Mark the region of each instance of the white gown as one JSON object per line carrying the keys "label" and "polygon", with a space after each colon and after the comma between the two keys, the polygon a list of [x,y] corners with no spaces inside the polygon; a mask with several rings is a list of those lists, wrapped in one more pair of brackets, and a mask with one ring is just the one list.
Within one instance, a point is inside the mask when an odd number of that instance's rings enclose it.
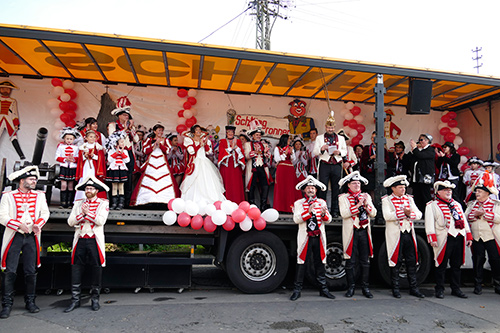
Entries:
{"label": "white gown", "polygon": [[[196,203],[204,202],[207,204],[225,200],[223,193],[225,192],[221,175],[216,167],[206,155],[205,149],[198,143],[190,138],[185,138],[184,143],[190,155],[196,154],[192,162],[194,165],[194,170],[190,175],[186,175],[180,187],[181,193],[181,198],[185,200],[190,200]],[[210,146],[210,141],[207,142]]]}

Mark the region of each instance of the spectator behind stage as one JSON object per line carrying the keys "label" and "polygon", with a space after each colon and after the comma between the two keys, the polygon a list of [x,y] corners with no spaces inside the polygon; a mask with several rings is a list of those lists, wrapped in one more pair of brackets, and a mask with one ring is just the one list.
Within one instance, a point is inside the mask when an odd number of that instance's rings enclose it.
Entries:
{"label": "spectator behind stage", "polygon": [[353,172],[353,168],[357,163],[358,165],[358,160],[354,151],[353,147],[351,146],[351,142],[350,138],[345,132],[342,128],[341,130],[339,130],[337,134],[343,136],[345,140],[347,148],[347,154],[343,163],[344,173],[347,174]]}
{"label": "spectator behind stage", "polygon": [[463,202],[459,198],[458,193],[458,189],[460,172],[458,168],[460,161],[460,157],[457,153],[453,143],[449,142],[445,142],[442,146],[442,151],[438,149],[437,152],[437,156],[438,156],[436,164],[438,172],[437,180],[449,180],[451,184],[455,184],[455,187],[452,192],[453,194],[453,199],[459,202]]}
{"label": "spectator behind stage", "polygon": [[318,130],[316,128],[312,128],[309,132],[309,136],[310,140],[308,144],[306,146],[306,152],[307,150],[309,156],[308,167],[308,173],[314,177],[316,178],[317,177],[318,169],[318,161],[319,163],[318,157],[313,154],[315,142],[316,138],[318,134]]}
{"label": "spectator behind stage", "polygon": [[411,170],[413,174],[412,179],[412,184],[414,199],[417,206],[421,212],[425,212],[426,203],[432,200],[431,193],[435,178],[435,149],[431,145],[433,137],[428,134],[420,134],[418,142],[415,142],[412,138],[410,141],[411,149],[410,156],[412,156],[412,161]]}
{"label": "spectator behind stage", "polygon": [[394,152],[389,153],[389,161],[387,169],[387,178],[399,175],[405,175],[409,178],[409,171],[411,164],[411,157],[405,153],[405,147],[404,142],[400,141],[394,144]]}
{"label": "spectator behind stage", "polygon": [[[368,180],[368,184],[363,186],[363,191],[369,193],[373,199],[374,195],[375,183],[375,169],[376,151],[376,147],[375,142],[376,132],[374,131],[371,136],[371,144],[364,147],[363,152],[361,158],[361,175]],[[387,165],[389,161],[388,152],[384,147],[384,159]]]}
{"label": "spectator behind stage", "polygon": [[357,165],[356,163],[353,167],[353,171],[360,171],[361,159],[363,150],[363,146],[360,144],[358,144],[353,147],[357,160]]}

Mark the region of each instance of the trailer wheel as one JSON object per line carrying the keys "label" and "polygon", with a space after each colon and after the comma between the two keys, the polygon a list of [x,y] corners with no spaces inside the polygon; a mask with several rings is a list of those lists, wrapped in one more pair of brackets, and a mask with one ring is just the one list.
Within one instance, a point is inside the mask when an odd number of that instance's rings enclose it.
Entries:
{"label": "trailer wheel", "polygon": [[[328,288],[331,290],[345,290],[347,287],[347,283],[345,269],[345,260],[343,256],[343,245],[338,241],[335,240],[327,244],[326,255],[326,277]],[[313,260],[306,260],[306,277],[310,283],[317,287],[318,285],[316,278]]]}
{"label": "trailer wheel", "polygon": [[[429,274],[433,260],[430,248],[426,241],[419,235],[417,235],[418,258],[417,271],[417,284],[424,282]],[[381,246],[378,255],[378,269],[382,278],[387,285],[391,286],[391,275],[390,268],[388,264],[386,242],[384,241]],[[409,288],[408,280],[407,279],[406,267],[404,259],[399,272],[400,278],[400,284],[401,288]]]}
{"label": "trailer wheel", "polygon": [[282,241],[275,235],[266,231],[257,232],[253,231],[244,234],[235,239],[231,245],[227,255],[226,268],[228,276],[233,284],[240,290],[245,293],[267,293],[272,291],[280,285],[286,276],[289,262],[287,250]]}

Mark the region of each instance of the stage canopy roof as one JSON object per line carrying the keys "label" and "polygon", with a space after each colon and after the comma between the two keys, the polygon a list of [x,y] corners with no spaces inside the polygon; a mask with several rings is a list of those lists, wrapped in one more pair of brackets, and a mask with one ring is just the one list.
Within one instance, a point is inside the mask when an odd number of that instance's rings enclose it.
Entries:
{"label": "stage canopy roof", "polygon": [[65,78],[80,82],[99,81],[108,84],[124,83],[134,85],[150,85],[214,90],[228,93],[273,95],[307,99],[312,98],[369,103],[375,103],[374,88],[379,73],[384,75],[384,84],[387,90],[385,97],[385,105],[407,106],[409,77],[433,80],[433,95],[431,107],[436,110],[459,110],[500,96],[500,78],[401,66],[286,53],[144,38],[0,24],[0,76],[18,75],[29,78]]}

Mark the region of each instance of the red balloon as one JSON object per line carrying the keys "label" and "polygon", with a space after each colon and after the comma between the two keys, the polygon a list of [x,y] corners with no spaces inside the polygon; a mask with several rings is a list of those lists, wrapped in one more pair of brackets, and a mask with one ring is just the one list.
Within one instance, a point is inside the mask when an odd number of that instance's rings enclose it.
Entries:
{"label": "red balloon", "polygon": [[441,117],[441,121],[444,123],[448,123],[450,119],[447,113],[446,115],[445,115]]}
{"label": "red balloon", "polygon": [[360,124],[358,124],[355,129],[356,129],[358,133],[364,133],[366,131],[366,127],[364,125]]}
{"label": "red balloon", "polygon": [[179,112],[178,110],[178,117],[181,118],[183,117],[184,110],[180,110]]}
{"label": "red balloon", "polygon": [[64,124],[67,124],[65,125],[71,127],[75,127],[76,125],[76,121],[72,119]]}
{"label": "red balloon", "polygon": [[258,219],[261,215],[260,209],[256,207],[253,207],[249,209],[247,213],[249,218],[250,217],[253,221],[254,220]]}
{"label": "red balloon", "polygon": [[68,111],[70,110],[69,105],[69,103],[67,102],[61,102],[59,103],[59,107],[64,113],[64,111]]}
{"label": "red balloon", "polygon": [[456,136],[457,135],[452,132],[447,133],[444,137],[445,141],[453,142]]}
{"label": "red balloon", "polygon": [[349,111],[355,116],[356,116],[360,114],[361,113],[361,109],[357,106],[355,106]]}
{"label": "red balloon", "polygon": [[261,230],[265,229],[266,225],[266,221],[261,217],[258,217],[260,218],[254,220],[253,222],[255,229],[260,231]]}
{"label": "red balloon", "polygon": [[451,128],[453,128],[457,126],[458,124],[458,122],[456,120],[452,119],[450,121],[449,119],[448,126]]}
{"label": "red balloon", "polygon": [[214,205],[218,211],[219,210],[221,209],[221,203],[223,202],[219,201],[215,201],[217,202],[214,202]]}
{"label": "red balloon", "polygon": [[222,225],[225,230],[227,231],[231,231],[235,227],[235,223],[231,217],[229,216],[227,216],[226,222]]}
{"label": "red balloon", "polygon": [[176,129],[177,133],[181,134],[182,133],[188,129],[186,125],[182,124],[181,124],[177,126]]}
{"label": "red balloon", "polygon": [[241,209],[239,208],[232,212],[231,216],[234,221],[234,222],[239,223],[243,221],[245,219],[246,215],[246,213]]}
{"label": "red balloon", "polygon": [[441,128],[439,132],[441,132],[439,133],[444,136],[452,131],[451,130],[451,129],[447,127],[442,127],[444,128]]}
{"label": "red balloon", "polygon": [[343,122],[343,126],[346,127],[348,126],[349,122],[349,120],[345,119]]}
{"label": "red balloon", "polygon": [[62,113],[60,116],[60,120],[65,123],[70,121],[71,120],[72,120],[70,116],[66,113]]}
{"label": "red balloon", "polygon": [[351,142],[353,146],[355,146],[359,144],[360,142],[360,140],[356,137],[355,136],[352,140],[351,138]]}
{"label": "red balloon", "polygon": [[188,92],[186,89],[179,89],[177,92],[178,97],[183,98],[187,96]]}
{"label": "red balloon", "polygon": [[361,134],[359,134],[354,137],[357,138],[360,142],[363,138],[363,135]]}
{"label": "red balloon", "polygon": [[185,122],[186,126],[190,128],[191,127],[195,125],[197,121],[198,120],[194,117],[192,117],[188,119],[187,118]]}
{"label": "red balloon", "polygon": [[458,154],[462,156],[464,156],[468,154],[469,154],[470,151],[469,148],[465,147],[460,147],[457,151]]}
{"label": "red balloon", "polygon": [[348,121],[348,126],[351,128],[356,129],[358,124],[356,120],[354,119],[352,119]]}
{"label": "red balloon", "polygon": [[181,227],[186,227],[190,224],[191,220],[191,217],[185,212],[183,212],[178,215],[177,222]]}
{"label": "red balloon", "polygon": [[217,227],[213,222],[211,217],[210,216],[206,216],[204,222],[204,229],[208,232],[213,232],[215,231]]}
{"label": "red balloon", "polygon": [[173,198],[169,200],[168,205],[168,210],[173,210],[172,206],[172,202],[176,199],[174,198]]}
{"label": "red balloon", "polygon": [[58,78],[54,78],[51,80],[51,84],[55,87],[58,86],[62,86],[63,83],[61,82],[63,81]]}
{"label": "red balloon", "polygon": [[194,97],[188,97],[187,101],[192,105],[195,105],[197,102],[196,98]]}
{"label": "red balloon", "polygon": [[471,167],[466,163],[465,163],[461,166],[460,170],[463,172],[464,172]]}
{"label": "red balloon", "polygon": [[191,109],[191,105],[192,106],[189,102],[185,102],[183,105],[183,107],[185,110],[190,109]]}
{"label": "red balloon", "polygon": [[250,208],[250,203],[246,201],[242,201],[241,203],[240,201],[239,208],[242,209],[246,214]]}
{"label": "red balloon", "polygon": [[70,118],[71,119],[73,120],[76,116],[76,113],[74,111],[70,110],[64,113],[67,114]]}
{"label": "red balloon", "polygon": [[456,112],[450,111],[452,112],[450,112],[447,114],[450,120],[451,119],[455,119],[457,116]]}
{"label": "red balloon", "polygon": [[64,92],[70,95],[71,99],[75,99],[77,96],[77,94],[75,90],[71,89],[65,89]]}
{"label": "red balloon", "polygon": [[68,103],[67,101],[69,110],[74,111],[76,111],[77,107],[77,105],[74,101],[70,100]]}
{"label": "red balloon", "polygon": [[191,220],[191,228],[195,230],[198,230],[202,228],[204,224],[204,221],[202,216],[198,214],[199,215],[195,215]]}

